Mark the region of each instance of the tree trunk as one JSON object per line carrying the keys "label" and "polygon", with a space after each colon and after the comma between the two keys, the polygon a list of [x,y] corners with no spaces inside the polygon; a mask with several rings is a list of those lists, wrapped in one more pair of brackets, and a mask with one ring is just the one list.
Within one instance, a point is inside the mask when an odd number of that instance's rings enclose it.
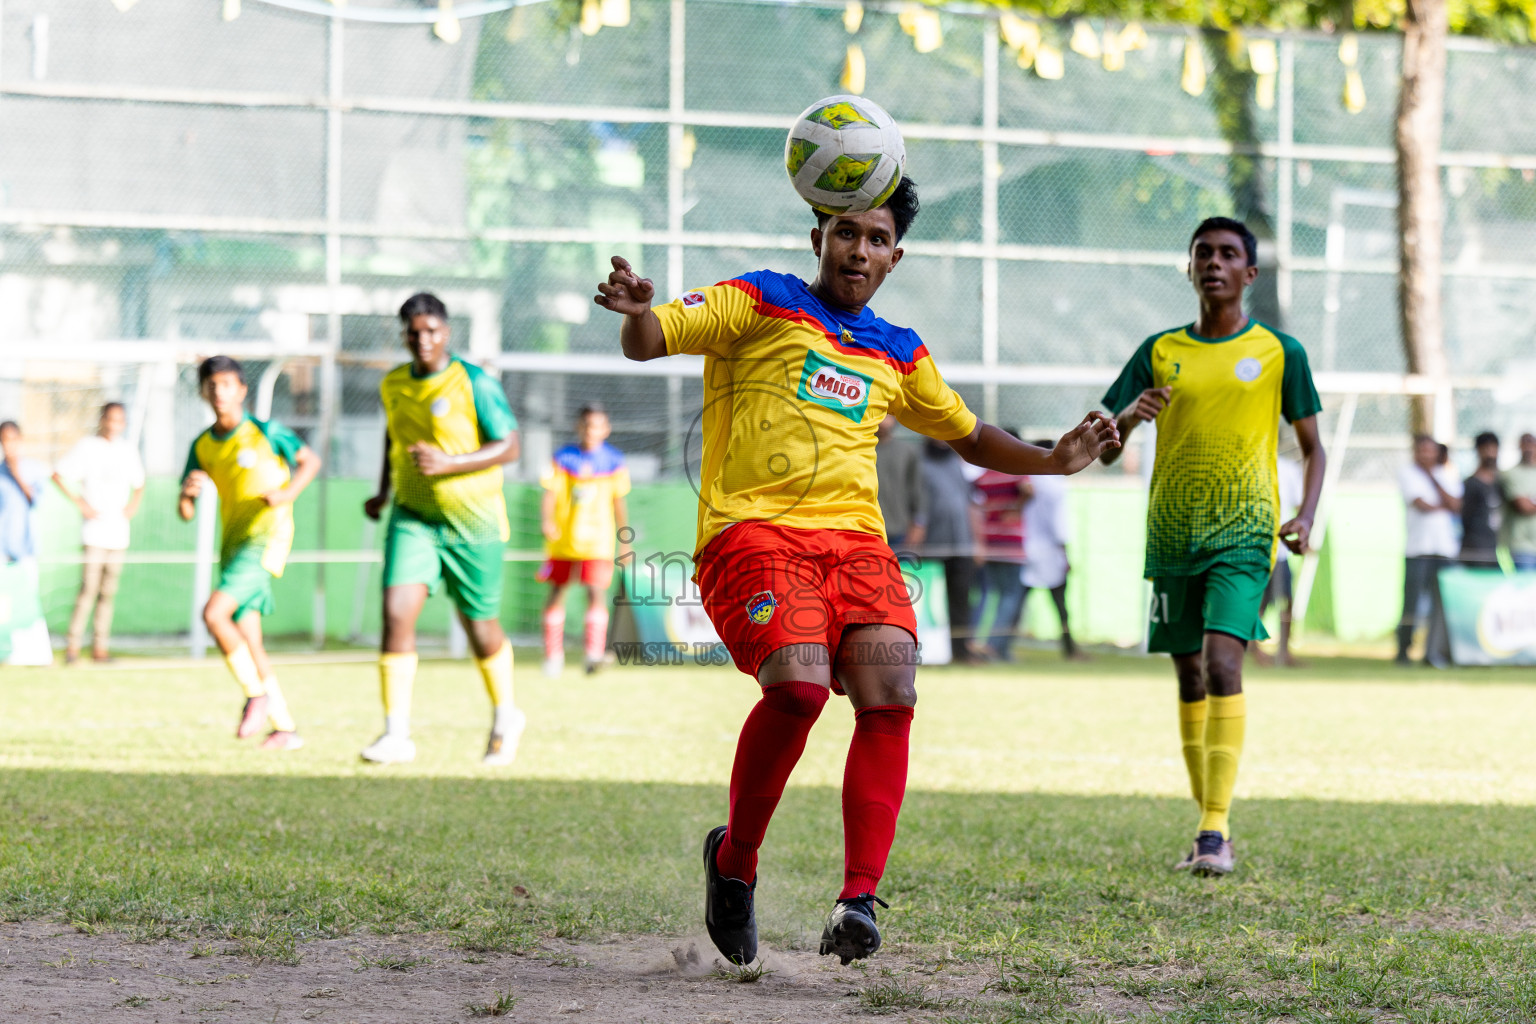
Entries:
{"label": "tree trunk", "polygon": [[[1439,167],[1445,92],[1447,0],[1408,0],[1404,26],[1401,87],[1395,127],[1399,190],[1398,216],[1400,244],[1399,297],[1401,333],[1409,371],[1445,383],[1449,373],[1444,347],[1442,287],[1443,206]],[[1410,422],[1415,433],[1433,433],[1437,417],[1433,396],[1414,396]],[[1437,410],[1443,420],[1449,410]]]}

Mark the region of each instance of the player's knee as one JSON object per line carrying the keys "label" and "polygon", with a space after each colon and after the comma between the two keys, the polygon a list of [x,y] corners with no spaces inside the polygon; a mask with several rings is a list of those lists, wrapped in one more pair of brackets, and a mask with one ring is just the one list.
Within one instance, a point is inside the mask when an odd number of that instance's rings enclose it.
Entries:
{"label": "player's knee", "polygon": [[211,600],[205,606],[203,612],[203,620],[206,627],[210,630],[216,630],[223,626],[230,624],[233,620],[229,609],[219,602]]}
{"label": "player's knee", "polygon": [[1232,696],[1242,691],[1241,660],[1235,661],[1227,657],[1211,657],[1207,659],[1205,668],[1206,686],[1211,694],[1217,696]]}

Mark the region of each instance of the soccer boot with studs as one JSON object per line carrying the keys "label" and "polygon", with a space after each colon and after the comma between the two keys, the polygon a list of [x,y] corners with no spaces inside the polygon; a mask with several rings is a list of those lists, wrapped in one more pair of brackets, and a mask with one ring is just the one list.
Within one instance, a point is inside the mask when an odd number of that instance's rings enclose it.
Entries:
{"label": "soccer boot with studs", "polygon": [[888,904],[872,893],[864,893],[857,896],[837,900],[822,933],[819,950],[821,955],[837,955],[843,965],[870,956],[880,948],[881,936],[876,923],[874,904],[887,908]]}
{"label": "soccer boot with studs", "polygon": [[1198,834],[1193,858],[1190,863],[1189,869],[1193,874],[1203,876],[1214,876],[1230,874],[1235,868],[1235,850],[1231,839],[1223,837],[1219,831],[1207,830]]}
{"label": "soccer boot with studs", "polygon": [[726,836],[727,826],[721,825],[711,830],[704,843],[703,854],[706,878],[706,896],[705,919],[707,932],[717,948],[730,962],[745,966],[756,959],[758,943],[754,901],[756,878],[749,884],[738,879],[722,877],[717,866],[717,853]]}

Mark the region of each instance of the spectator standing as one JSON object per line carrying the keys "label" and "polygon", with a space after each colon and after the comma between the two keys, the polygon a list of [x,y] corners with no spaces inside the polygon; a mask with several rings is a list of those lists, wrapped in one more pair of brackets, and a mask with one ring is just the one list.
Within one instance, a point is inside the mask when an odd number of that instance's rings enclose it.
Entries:
{"label": "spectator standing", "polygon": [[[0,422],[0,496],[0,563],[22,573],[21,585],[35,598],[39,585],[37,559],[39,535],[36,511],[49,475],[43,464],[22,454],[22,431],[15,421]],[[29,626],[12,630],[6,664],[46,665],[52,661],[52,654],[45,623],[39,618]]]}
{"label": "spectator standing", "polygon": [[[1030,589],[1044,589],[1050,592],[1060,621],[1062,655],[1069,660],[1087,660],[1087,656],[1076,645],[1071,632],[1066,601],[1067,582],[1070,570],[1067,548],[1070,538],[1070,521],[1067,501],[1068,489],[1064,478],[1042,476],[1029,478],[1032,494],[1023,509],[1025,561],[1020,574],[1022,587],[1021,608]],[[1034,444],[1049,448],[1055,443],[1048,440]]]}
{"label": "spectator standing", "polygon": [[126,416],[123,404],[111,401],[102,407],[97,432],[77,442],[57,467],[52,480],[80,511],[83,554],[82,581],[68,629],[66,645],[66,663],[75,663],[80,656],[87,619],[94,614],[92,654],[94,661],[103,662],[110,658],[110,636],[115,598],[130,537],[130,522],[140,506],[146,478],[138,452],[125,440]]}
{"label": "spectator standing", "polygon": [[47,480],[47,474],[43,464],[22,455],[22,432],[17,422],[8,420],[0,423],[0,450],[3,454],[3,462],[0,466],[0,552],[6,563],[35,561],[37,550],[36,506]]}
{"label": "spectator standing", "polygon": [[900,440],[895,436],[899,421],[893,416],[886,416],[877,429],[876,463],[879,507],[885,523],[888,545],[897,551],[921,548],[924,542],[928,517],[928,493],[924,482],[921,457],[917,446]]}
{"label": "spectator standing", "polygon": [[[1016,638],[1024,594],[1020,571],[1024,558],[1025,530],[1023,510],[1033,492],[1030,478],[986,470],[973,483],[980,506],[984,560],[979,577],[978,598],[972,613],[972,631],[980,644],[980,623],[990,598],[996,595],[996,609],[984,653],[999,660],[1011,660],[1013,642]],[[1008,430],[1016,438],[1017,431]]]}
{"label": "spectator standing", "polygon": [[925,539],[924,554],[941,562],[944,572],[953,659],[964,664],[980,660],[970,643],[971,593],[981,555],[977,540],[979,533],[979,507],[972,499],[972,488],[963,470],[964,462],[947,443],[925,438],[921,465],[929,509],[929,519]]}
{"label": "spectator standing", "polygon": [[1503,473],[1501,479],[1506,514],[1502,525],[1504,537],[1516,570],[1523,572],[1536,571],[1536,435],[1525,433],[1519,438],[1520,463]]}
{"label": "spectator standing", "polygon": [[1475,446],[1479,466],[1464,480],[1461,511],[1462,535],[1459,556],[1461,563],[1468,566],[1498,568],[1497,551],[1500,521],[1504,498],[1498,466],[1499,438],[1493,432],[1483,432],[1476,436]]}
{"label": "spectator standing", "polygon": [[1397,632],[1397,664],[1407,665],[1410,660],[1409,652],[1423,601],[1428,600],[1430,613],[1424,661],[1439,668],[1448,664],[1448,639],[1445,633],[1438,578],[1439,570],[1457,556],[1459,549],[1455,518],[1462,508],[1462,482],[1441,458],[1441,446],[1431,437],[1421,435],[1414,438],[1413,461],[1399,472],[1399,483],[1406,510],[1405,570],[1403,608]]}

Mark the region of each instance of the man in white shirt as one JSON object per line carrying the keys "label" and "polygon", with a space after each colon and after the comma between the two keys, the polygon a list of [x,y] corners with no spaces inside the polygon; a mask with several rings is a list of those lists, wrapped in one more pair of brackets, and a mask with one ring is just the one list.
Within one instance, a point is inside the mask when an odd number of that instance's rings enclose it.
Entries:
{"label": "man in white shirt", "polygon": [[52,480],[79,509],[83,518],[81,532],[84,551],[82,583],[69,626],[65,661],[72,663],[79,659],[86,621],[94,611],[93,659],[107,661],[114,601],[130,536],[129,522],[139,508],[146,478],[138,453],[123,437],[127,425],[124,405],[111,401],[102,407],[97,434],[81,439],[58,465]]}
{"label": "man in white shirt", "polygon": [[1410,664],[1409,650],[1418,620],[1421,601],[1427,595],[1431,606],[1424,661],[1439,668],[1449,663],[1448,646],[1440,604],[1438,576],[1441,567],[1455,559],[1459,551],[1457,523],[1463,489],[1459,476],[1449,464],[1444,448],[1431,437],[1421,435],[1414,438],[1413,461],[1399,471],[1399,483],[1406,510],[1405,572],[1403,610],[1397,632],[1397,664]]}
{"label": "man in white shirt", "polygon": [[[1070,535],[1067,482],[1064,477],[1029,477],[1033,492],[1023,509],[1025,562],[1021,571],[1025,601],[1030,589],[1044,589],[1050,591],[1061,625],[1061,647],[1063,656],[1070,660],[1086,660],[1088,656],[1077,647],[1071,633],[1066,601],[1067,580],[1070,569],[1067,552]],[[1052,448],[1054,441],[1033,442],[1043,448]]]}

